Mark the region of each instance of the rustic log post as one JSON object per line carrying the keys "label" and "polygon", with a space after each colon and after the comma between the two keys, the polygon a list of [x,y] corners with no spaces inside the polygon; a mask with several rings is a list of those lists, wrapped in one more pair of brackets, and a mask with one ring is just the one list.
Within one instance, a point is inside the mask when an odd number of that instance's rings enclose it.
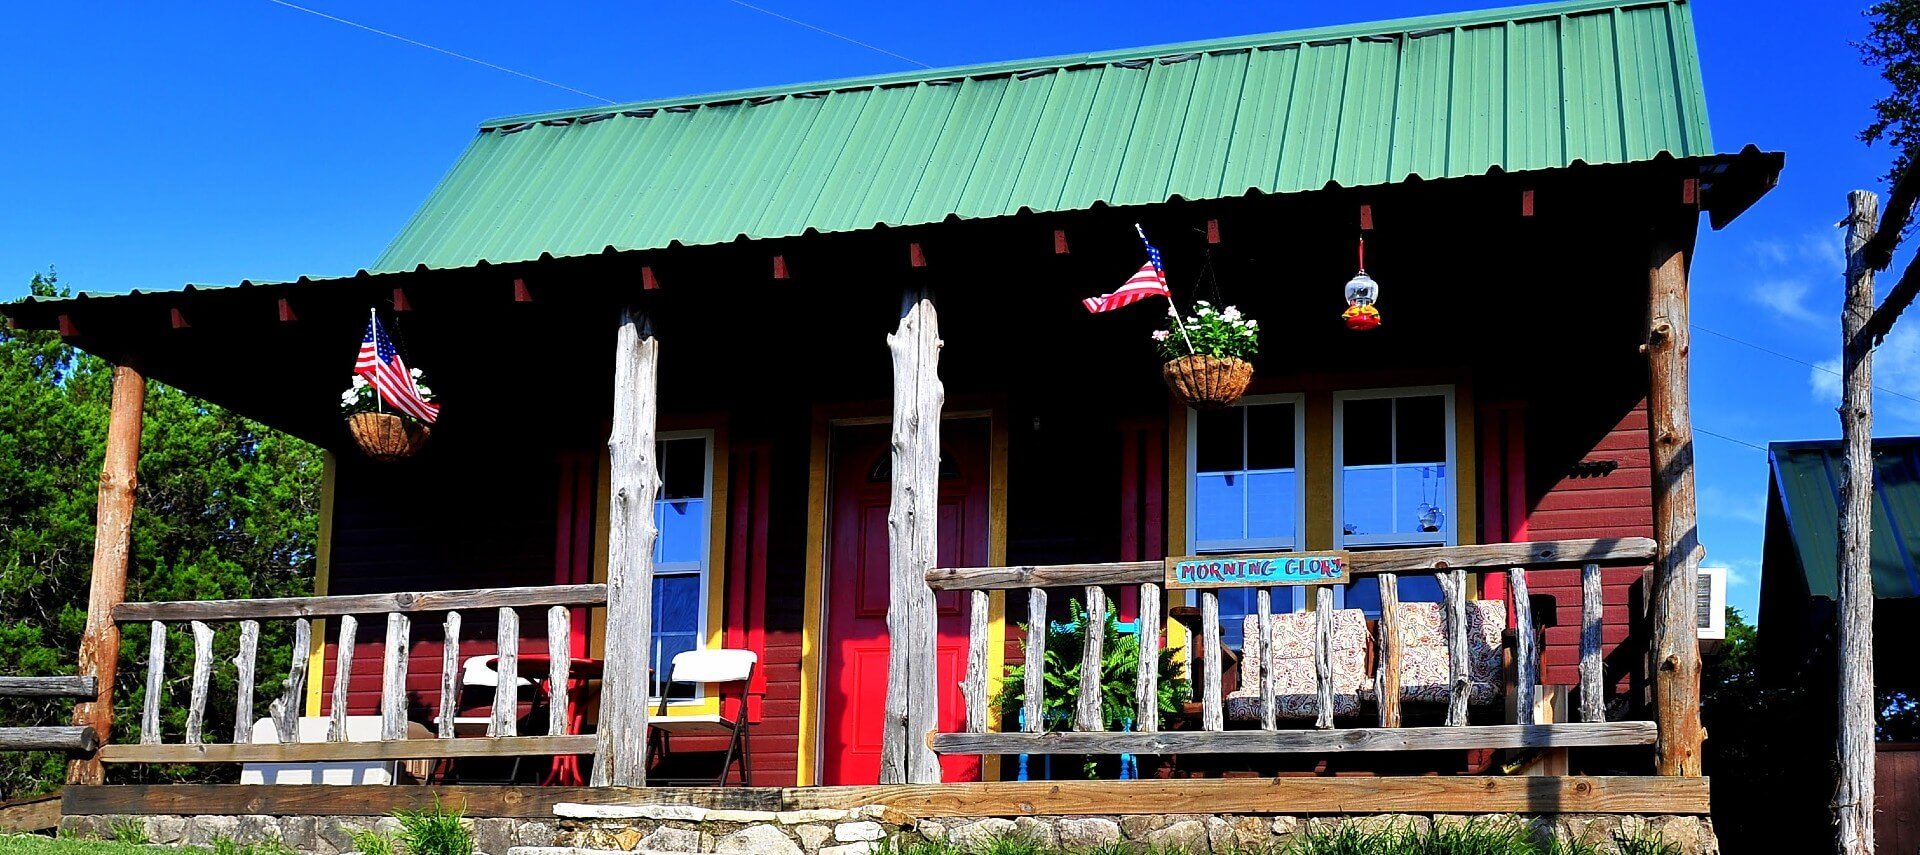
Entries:
{"label": "rustic log post", "polygon": [[1246,659],[1251,658],[1259,676],[1259,691],[1261,702],[1261,728],[1267,730],[1277,729],[1277,688],[1275,678],[1274,638],[1272,617],[1271,588],[1261,587],[1256,592],[1256,630],[1254,639],[1243,639],[1243,654],[1246,647],[1257,644],[1258,655],[1254,657],[1244,657],[1241,671],[1243,681],[1248,667]]}
{"label": "rustic log post", "polygon": [[627,651],[620,667],[607,668],[602,680],[601,709],[592,782],[596,786],[645,786],[646,778],[648,676],[651,663],[651,610],[654,548],[658,533],[653,515],[660,484],[656,455],[658,343],[645,319],[631,307],[622,312],[616,340],[614,407],[614,424],[609,443],[611,479],[606,645],[608,650]]}
{"label": "rustic log post", "polygon": [[298,722],[306,691],[311,643],[311,621],[305,617],[295,620],[288,676],[284,683],[282,696],[270,703],[269,711],[275,723],[278,741],[283,744],[299,743]]}
{"label": "rustic log post", "polygon": [[214,632],[210,625],[200,621],[193,621],[190,625],[193,638],[194,659],[190,685],[190,698],[185,737],[186,744],[203,744],[202,733],[212,668],[212,646]]}
{"label": "rustic log post", "polygon": [[443,739],[456,738],[456,720],[458,716],[460,691],[462,682],[460,671],[462,660],[460,655],[462,618],[459,612],[451,611],[446,614],[443,625],[443,644],[437,737]]}
{"label": "rustic log post", "polygon": [[497,680],[492,705],[488,733],[488,737],[504,737],[517,736],[519,675],[518,669],[519,617],[514,608],[499,608],[497,625],[495,671]]}
{"label": "rustic log post", "polygon": [[[77,675],[97,678],[97,692],[93,699],[76,705],[72,724],[92,728],[99,744],[111,743],[112,697],[120,651],[120,629],[111,612],[124,599],[129,559],[134,500],[146,388],[143,374],[130,366],[118,365],[112,370],[112,393],[106,442],[98,491],[96,529],[86,619],[78,653]],[[91,755],[69,761],[68,784],[103,784],[104,767]]]}
{"label": "rustic log post", "polygon": [[1579,674],[1581,701],[1581,720],[1587,722],[1601,722],[1606,720],[1604,665],[1602,654],[1604,602],[1603,597],[1603,580],[1599,565],[1590,563],[1582,567],[1582,614]]}
{"label": "rustic log post", "polygon": [[1378,666],[1376,686],[1379,708],[1380,727],[1397,728],[1401,723],[1401,648],[1398,630],[1398,598],[1397,575],[1392,573],[1378,574],[1378,582],[1381,613],[1377,626]]}
{"label": "rustic log post", "polygon": [[1224,729],[1219,605],[1217,591],[1203,590],[1200,595],[1202,615],[1202,627],[1200,643],[1202,651],[1202,730],[1219,731]]}
{"label": "rustic log post", "polygon": [[147,677],[140,736],[141,744],[160,744],[163,740],[160,717],[160,702],[163,686],[167,629],[164,623],[153,620],[150,624],[150,641],[147,665]]}
{"label": "rustic log post", "polygon": [[1515,657],[1517,723],[1529,725],[1538,723],[1536,697],[1538,683],[1535,633],[1525,569],[1512,567],[1509,571],[1509,585],[1515,613],[1516,650]]}
{"label": "rustic log post", "polygon": [[1878,196],[1865,190],[1848,194],[1846,296],[1842,317],[1843,339],[1841,420],[1843,456],[1840,478],[1837,541],[1837,657],[1839,673],[1838,722],[1838,779],[1831,804],[1837,853],[1870,853],[1874,851],[1875,765],[1875,716],[1873,628],[1874,604],[1871,558],[1871,518],[1873,498],[1872,403],[1873,341],[1861,332],[1873,313],[1874,272],[1864,258],[1863,248],[1874,236],[1878,210]]}
{"label": "rustic log post", "polygon": [[342,615],[338,621],[339,627],[336,639],[336,672],[331,698],[330,718],[327,738],[328,742],[349,742],[347,726],[351,672],[357,645],[357,617],[353,615]]}
{"label": "rustic log post", "polygon": [[1161,612],[1162,598],[1160,586],[1152,583],[1144,583],[1140,585],[1138,616],[1138,673],[1136,683],[1136,718],[1133,729],[1142,732],[1157,732],[1159,728],[1159,658],[1162,624]]}
{"label": "rustic log post", "polygon": [[382,740],[403,740],[407,738],[408,725],[406,684],[408,671],[410,638],[410,619],[405,613],[390,613],[387,617],[386,635],[383,652],[382,693]]}
{"label": "rustic log post", "polygon": [[1331,586],[1321,586],[1316,591],[1314,665],[1317,695],[1316,728],[1324,730],[1334,727],[1334,698],[1332,653],[1334,625],[1334,609]]}
{"label": "rustic log post", "polygon": [[1044,712],[1044,670],[1047,629],[1047,591],[1041,587],[1028,590],[1028,619],[1026,646],[1024,651],[1022,725],[1023,732],[1040,733],[1045,731]]}
{"label": "rustic log post", "polygon": [[548,611],[549,689],[549,710],[548,735],[560,736],[568,733],[571,698],[569,691],[571,664],[571,608],[555,604]]}
{"label": "rustic log post", "polygon": [[236,688],[233,744],[247,744],[251,742],[252,727],[254,720],[254,700],[258,644],[260,624],[257,620],[243,620],[241,626],[239,645],[234,661],[236,668]]}
{"label": "rustic log post", "polygon": [[934,594],[925,581],[936,560],[940,425],[945,393],[937,371],[941,345],[937,316],[928,284],[921,282],[906,287],[898,327],[887,339],[893,365],[893,402],[891,426],[891,500],[888,520],[890,592],[888,619],[890,653],[879,783],[938,783],[942,772],[926,737],[937,725],[938,684]]}
{"label": "rustic log post", "polygon": [[1692,437],[1688,399],[1688,355],[1690,336],[1687,271],[1695,222],[1691,218],[1667,226],[1655,238],[1650,264],[1650,317],[1646,348],[1650,371],[1649,402],[1656,552],[1649,597],[1656,720],[1658,724],[1657,769],[1661,775],[1697,776],[1701,775],[1700,660],[1695,621],[1696,574],[1699,557]]}
{"label": "rustic log post", "polygon": [[1079,684],[1075,720],[1075,730],[1095,732],[1104,730],[1102,671],[1104,636],[1107,620],[1107,607],[1104,589],[1099,586],[1088,586],[1085,590],[1085,610],[1082,631],[1084,640],[1079,672]]}
{"label": "rustic log post", "polygon": [[986,732],[988,716],[987,671],[989,615],[989,593],[983,589],[969,592],[970,605],[969,616],[969,650],[967,668],[962,687],[965,704],[965,731],[975,733]]}
{"label": "rustic log post", "polygon": [[1442,589],[1444,626],[1449,654],[1449,701],[1444,724],[1448,726],[1463,726],[1467,724],[1470,678],[1468,650],[1466,578],[1464,570],[1456,568],[1435,574]]}

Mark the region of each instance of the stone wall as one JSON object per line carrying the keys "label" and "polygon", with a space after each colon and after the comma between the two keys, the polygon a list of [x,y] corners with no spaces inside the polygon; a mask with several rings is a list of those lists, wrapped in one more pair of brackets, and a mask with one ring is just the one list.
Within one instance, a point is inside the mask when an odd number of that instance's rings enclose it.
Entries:
{"label": "stone wall", "polygon": [[[1017,835],[1070,851],[1130,841],[1194,853],[1243,853],[1281,846],[1305,831],[1334,829],[1340,825],[1426,827],[1475,821],[1467,815],[1387,814],[1358,816],[1238,815],[1159,815],[950,818],[916,820],[882,805],[845,810],[745,811],[662,805],[611,806],[561,805],[552,820],[472,818],[478,852],[494,855],[585,855],[592,852],[723,853],[742,855],[870,855],[886,839],[946,841],[967,849],[999,837]],[[117,825],[140,823],[153,843],[209,846],[222,839],[244,844],[277,841],[303,854],[340,855],[350,851],[354,831],[398,829],[394,819],[381,817],[172,816],[75,816],[64,819],[61,830],[86,836],[111,837]],[[1688,855],[1719,855],[1710,820],[1703,817],[1557,814],[1522,817],[1539,840],[1557,839],[1604,845],[1621,836],[1657,835]]]}

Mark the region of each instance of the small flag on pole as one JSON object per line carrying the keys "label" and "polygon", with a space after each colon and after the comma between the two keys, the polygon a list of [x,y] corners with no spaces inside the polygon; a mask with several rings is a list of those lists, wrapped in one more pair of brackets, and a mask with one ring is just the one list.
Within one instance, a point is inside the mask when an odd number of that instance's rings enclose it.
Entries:
{"label": "small flag on pole", "polygon": [[1145,237],[1141,231],[1141,239],[1149,258],[1116,292],[1082,300],[1089,312],[1098,313],[1120,308],[1150,297],[1158,296],[1172,299],[1161,264],[1161,254]]}
{"label": "small flag on pole", "polygon": [[417,389],[413,378],[383,327],[375,317],[370,319],[354,367],[354,373],[365,377],[385,402],[404,413],[427,423],[435,423],[440,407],[423,399]]}

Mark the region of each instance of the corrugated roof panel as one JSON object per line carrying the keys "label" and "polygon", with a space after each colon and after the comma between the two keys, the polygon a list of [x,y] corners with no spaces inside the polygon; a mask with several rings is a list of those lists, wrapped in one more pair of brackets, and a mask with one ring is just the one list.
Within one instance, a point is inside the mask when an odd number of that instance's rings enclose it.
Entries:
{"label": "corrugated roof panel", "polygon": [[1506,71],[1507,101],[1505,120],[1507,156],[1503,167],[1509,171],[1541,169],[1571,162],[1565,147],[1566,128],[1562,110],[1562,60],[1560,18],[1512,22],[1504,27],[1508,35]]}
{"label": "corrugated roof panel", "polygon": [[1508,124],[1507,49],[1509,36],[1505,25],[1456,29],[1453,33],[1453,55],[1450,73],[1449,108],[1446,121],[1447,137],[1446,175],[1464,175],[1507,164],[1505,130]]}
{"label": "corrugated roof panel", "polygon": [[[1005,97],[1009,77],[995,77],[984,79],[968,79],[958,84],[956,98],[901,219],[908,222],[927,222],[960,210],[964,193],[976,174],[989,167],[987,139],[999,124],[998,112],[1011,101]],[[999,158],[1003,164],[1012,158]]]}
{"label": "corrugated roof panel", "polygon": [[[1001,100],[978,147],[978,155],[960,191],[959,200],[950,210],[963,217],[982,217],[998,215],[1007,211],[1022,168],[1031,161],[1029,153],[1036,145],[1036,138],[1049,127],[1041,120],[1054,88],[1065,75],[1061,72],[1048,72],[1020,82],[1005,76],[978,82],[1000,84]],[[922,221],[931,221],[942,214],[922,214]]]}
{"label": "corrugated roof panel", "polygon": [[1215,54],[1205,54],[1196,60],[1194,91],[1183,117],[1166,193],[1190,199],[1216,198],[1223,195],[1221,182],[1234,132],[1252,51],[1241,50]]}
{"label": "corrugated roof panel", "polygon": [[1456,52],[1457,31],[1445,30],[1408,38],[1397,91],[1408,103],[1406,109],[1395,110],[1387,175],[1391,181],[1417,174],[1427,179],[1449,175],[1447,153],[1451,128],[1453,69]]}
{"label": "corrugated roof panel", "polygon": [[528,260],[536,257],[693,244],[936,222],[951,214],[969,217],[1157,202],[1175,194],[1191,199],[1380,184],[1405,179],[1564,167],[1577,158],[1592,163],[1711,154],[1690,13],[1683,0],[1573,2],[859,79],[530,117],[489,123],[375,265],[379,271]]}
{"label": "corrugated roof panel", "polygon": [[1301,52],[1297,47],[1253,51],[1235,114],[1233,133],[1220,187],[1223,195],[1243,194],[1251,190],[1275,187],[1277,172],[1285,142]]}
{"label": "corrugated roof panel", "polygon": [[[1830,598],[1837,596],[1836,557],[1839,479],[1843,468],[1840,442],[1776,443],[1770,451],[1774,486],[1787,520],[1788,536],[1797,555],[1811,596]],[[1875,475],[1870,552],[1875,596],[1882,598],[1920,597],[1920,455],[1920,440],[1911,438],[1875,439]]]}
{"label": "corrugated roof panel", "polygon": [[1401,49],[1405,40],[1401,37],[1358,38],[1350,43],[1343,102],[1337,128],[1332,179],[1343,186],[1378,184],[1400,180],[1403,176],[1391,174],[1390,165],[1396,141],[1393,135],[1395,115],[1402,92],[1399,87]]}

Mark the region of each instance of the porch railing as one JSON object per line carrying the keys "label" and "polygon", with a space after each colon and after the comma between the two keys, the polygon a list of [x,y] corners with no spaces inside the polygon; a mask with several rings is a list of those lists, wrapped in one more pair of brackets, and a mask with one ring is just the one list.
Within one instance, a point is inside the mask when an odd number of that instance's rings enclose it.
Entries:
{"label": "porch railing", "polygon": [[[242,763],[389,760],[596,753],[595,736],[569,733],[566,698],[571,667],[571,607],[605,605],[608,595],[604,584],[265,599],[122,603],[113,608],[113,620],[122,624],[149,623],[146,689],[139,743],[101,746],[98,759],[107,763]],[[497,682],[485,737],[458,737],[455,731],[462,687],[461,611],[496,610]],[[443,620],[442,672],[438,700],[437,739],[408,739],[407,675],[414,617],[438,614]],[[386,628],[382,672],[380,741],[348,741],[349,684],[355,667],[359,616],[385,614]],[[548,679],[553,698],[544,735],[518,734],[519,609],[547,607]],[[292,651],[282,692],[269,705],[277,742],[254,744],[256,659],[262,620],[292,620]],[[314,618],[337,618],[336,661],[326,742],[301,742],[299,724],[307,694]],[[214,668],[214,623],[239,623],[238,653],[232,661],[235,676],[234,725],[230,742],[212,742],[203,730]],[[169,624],[188,623],[194,653],[183,743],[164,743],[161,728]]]}
{"label": "porch railing", "polygon": [[[1375,682],[1379,727],[1335,728],[1330,590],[1321,586],[1315,616],[1316,720],[1312,729],[1281,729],[1277,723],[1274,667],[1261,667],[1259,728],[1227,731],[1223,717],[1218,589],[1201,589],[1200,673],[1194,677],[1201,697],[1200,730],[1163,731],[1158,686],[1166,564],[1158,561],[1071,565],[935,569],[927,577],[935,591],[970,591],[970,656],[962,689],[966,699],[965,731],[929,733],[932,749],[941,754],[1116,754],[1336,752],[1451,749],[1556,748],[1654,744],[1657,726],[1651,721],[1607,721],[1603,704],[1601,565],[1650,563],[1656,551],[1653,539],[1615,538],[1351,552],[1349,573],[1378,579],[1383,613],[1377,626]],[[1027,591],[1026,662],[1044,661],[1049,588],[1081,588],[1085,631],[1077,706],[1068,731],[1048,731],[1043,709],[1046,684],[1040,667],[1026,667],[1020,732],[992,732],[988,694],[989,590]],[[1534,693],[1540,669],[1525,568],[1582,566],[1579,722],[1538,723]],[[1515,609],[1517,723],[1468,726],[1469,677],[1466,574],[1470,571],[1506,572]],[[1447,714],[1442,726],[1401,727],[1400,638],[1394,623],[1400,575],[1432,575],[1440,582],[1449,664]],[[1140,647],[1131,732],[1104,730],[1100,666],[1108,605],[1106,587],[1138,586]],[[1274,650],[1270,588],[1255,588],[1263,653]]]}

